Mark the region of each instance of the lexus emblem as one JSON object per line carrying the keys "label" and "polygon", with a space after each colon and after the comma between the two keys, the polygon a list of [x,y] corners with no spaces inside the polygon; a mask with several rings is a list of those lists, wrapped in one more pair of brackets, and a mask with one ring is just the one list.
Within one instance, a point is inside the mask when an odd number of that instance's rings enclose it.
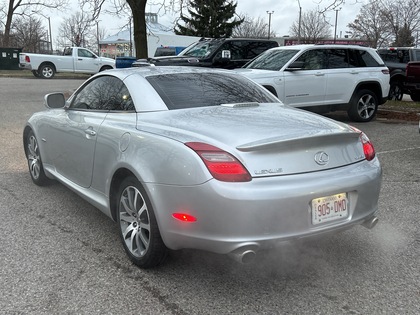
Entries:
{"label": "lexus emblem", "polygon": [[320,151],[316,153],[314,157],[315,162],[320,165],[326,165],[329,161],[329,156],[326,152],[322,151]]}

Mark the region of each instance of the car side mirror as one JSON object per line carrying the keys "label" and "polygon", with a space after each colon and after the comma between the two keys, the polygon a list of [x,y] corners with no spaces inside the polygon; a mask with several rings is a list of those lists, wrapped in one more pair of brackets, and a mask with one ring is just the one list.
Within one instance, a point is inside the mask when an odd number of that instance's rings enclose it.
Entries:
{"label": "car side mirror", "polygon": [[45,95],[44,100],[45,106],[48,108],[64,108],[66,101],[65,102],[65,97],[63,93],[52,93]]}
{"label": "car side mirror", "polygon": [[216,56],[213,60],[213,63],[216,64],[227,64],[230,62],[231,58],[231,51],[229,50],[222,50],[220,55]]}
{"label": "car side mirror", "polygon": [[302,61],[295,61],[291,63],[285,70],[286,71],[292,71],[303,70],[304,66],[304,62]]}

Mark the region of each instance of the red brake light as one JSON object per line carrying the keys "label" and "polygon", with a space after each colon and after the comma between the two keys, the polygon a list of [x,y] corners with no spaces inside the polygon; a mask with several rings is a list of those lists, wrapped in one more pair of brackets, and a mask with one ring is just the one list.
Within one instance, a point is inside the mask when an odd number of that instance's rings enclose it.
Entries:
{"label": "red brake light", "polygon": [[177,219],[181,221],[188,222],[194,222],[198,220],[193,216],[188,214],[180,213],[173,213],[172,216]]}
{"label": "red brake light", "polygon": [[369,161],[373,160],[375,158],[376,154],[375,150],[373,145],[365,133],[364,133],[360,130],[352,126],[350,126],[353,130],[359,133],[360,133],[360,140],[363,146],[363,149],[366,160]]}
{"label": "red brake light", "polygon": [[30,58],[27,54],[25,57],[25,61],[28,63],[30,63]]}
{"label": "red brake light", "polygon": [[245,168],[235,157],[228,153],[214,146],[207,144],[199,142],[189,142],[184,144],[193,150],[198,154],[205,164],[212,176],[216,179],[221,181],[232,182],[242,182],[251,181],[251,177],[249,173]]}
{"label": "red brake light", "polygon": [[366,160],[370,161],[374,159],[376,154],[375,151],[373,144],[370,141],[366,134],[362,133],[361,132],[360,138],[363,145],[363,149]]}

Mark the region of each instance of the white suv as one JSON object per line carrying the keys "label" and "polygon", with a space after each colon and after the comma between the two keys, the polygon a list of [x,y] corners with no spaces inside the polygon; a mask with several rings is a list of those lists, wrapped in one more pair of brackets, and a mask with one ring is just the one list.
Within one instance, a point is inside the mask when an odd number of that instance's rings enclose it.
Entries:
{"label": "white suv", "polygon": [[266,51],[250,62],[241,69],[235,69],[240,73],[250,78],[265,87],[279,98],[284,104],[296,107],[303,107],[320,113],[338,110],[347,110],[349,116],[352,120],[362,122],[370,121],[376,114],[378,106],[386,102],[389,90],[389,71],[381,58],[374,49],[360,46],[340,45],[298,45],[274,48]]}

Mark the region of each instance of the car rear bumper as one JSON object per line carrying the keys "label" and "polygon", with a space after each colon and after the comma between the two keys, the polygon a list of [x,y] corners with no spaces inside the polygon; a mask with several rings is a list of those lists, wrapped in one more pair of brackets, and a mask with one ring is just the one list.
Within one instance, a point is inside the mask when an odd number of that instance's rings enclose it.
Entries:
{"label": "car rear bumper", "polygon": [[[377,159],[370,162],[365,161],[338,169],[290,176],[279,176],[254,179],[247,183],[228,183],[212,180],[202,185],[192,187],[145,184],[151,196],[161,234],[167,247],[173,249],[191,248],[200,249],[222,254],[226,254],[245,247],[252,247],[256,249],[271,247],[281,242],[346,229],[356,224],[360,224],[373,217],[378,209],[378,202],[381,180],[381,168]],[[349,196],[349,212],[347,217],[316,225],[312,224],[311,203],[312,199],[346,192]],[[172,213],[187,213],[197,218],[197,222],[183,222],[173,218]]]}
{"label": "car rear bumper", "polygon": [[20,62],[19,67],[20,69],[29,70],[33,70],[31,65],[29,64],[21,64]]}

